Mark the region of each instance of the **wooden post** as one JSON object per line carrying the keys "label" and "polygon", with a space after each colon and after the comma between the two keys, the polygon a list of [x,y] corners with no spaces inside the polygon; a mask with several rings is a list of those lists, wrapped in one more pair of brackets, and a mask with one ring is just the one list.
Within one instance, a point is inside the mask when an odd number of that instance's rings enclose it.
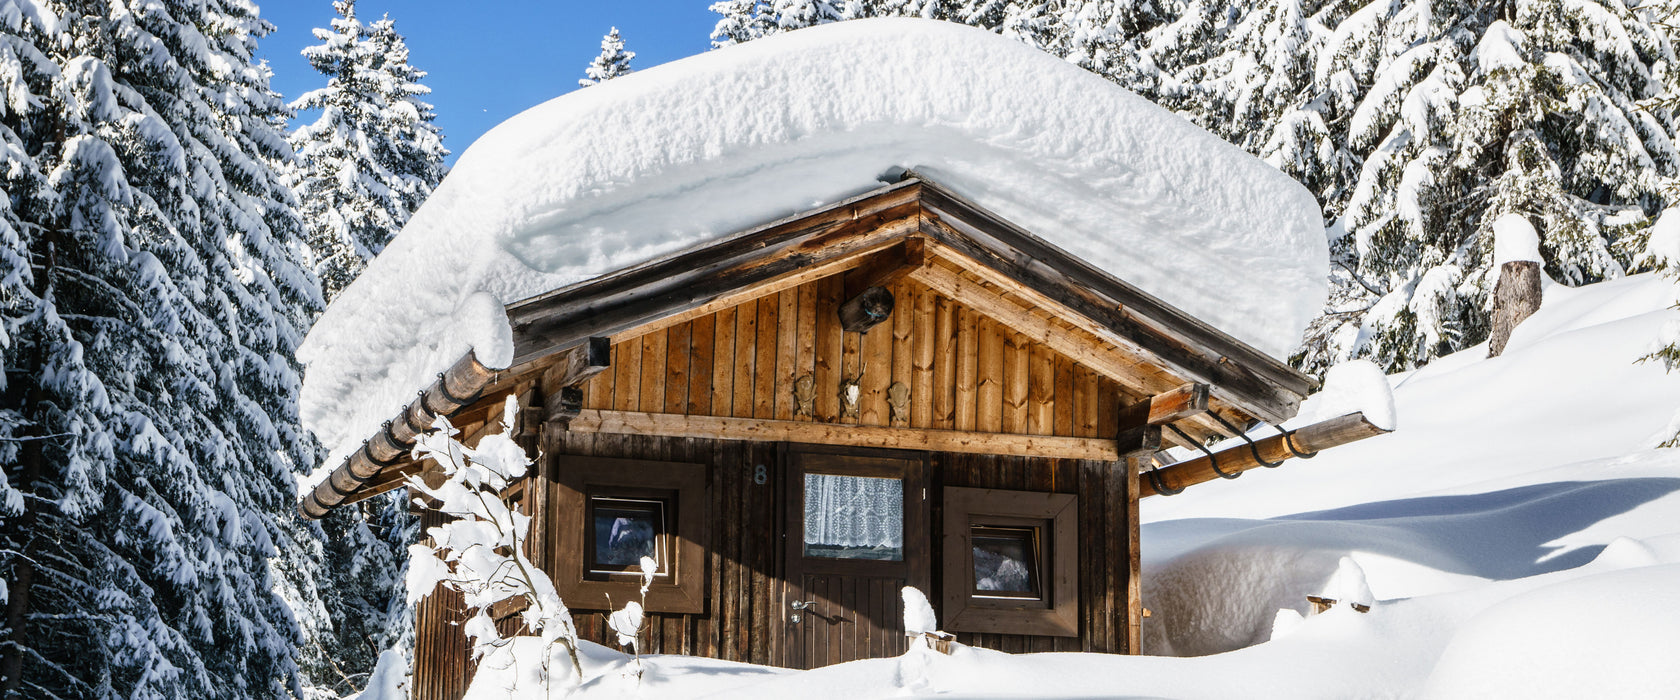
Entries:
{"label": "wooden post", "polygon": [[1541,268],[1538,262],[1527,260],[1514,260],[1503,264],[1494,293],[1494,304],[1488,348],[1488,357],[1496,357],[1502,353],[1514,328],[1538,309],[1541,303]]}
{"label": "wooden post", "polygon": [[1131,456],[1122,460],[1121,465],[1125,470],[1125,518],[1127,555],[1124,597],[1125,605],[1124,653],[1134,655],[1141,654],[1141,622],[1147,613],[1142,604],[1139,498],[1141,494],[1140,467],[1147,465],[1149,456]]}

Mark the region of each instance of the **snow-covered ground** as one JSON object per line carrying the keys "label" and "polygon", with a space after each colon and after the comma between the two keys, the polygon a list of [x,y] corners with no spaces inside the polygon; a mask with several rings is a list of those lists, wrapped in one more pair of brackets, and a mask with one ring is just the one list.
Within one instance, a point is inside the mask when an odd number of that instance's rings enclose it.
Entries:
{"label": "snow-covered ground", "polygon": [[[980,649],[862,661],[802,673],[686,657],[646,656],[640,682],[627,675],[634,663],[602,647],[587,648],[585,698],[674,697],[857,698],[915,695],[963,697],[1366,698],[1680,698],[1680,449],[1656,449],[1680,413],[1680,376],[1633,360],[1648,351],[1662,324],[1676,320],[1674,282],[1646,275],[1580,288],[1548,287],[1543,309],[1518,328],[1503,358],[1486,359],[1480,346],[1392,379],[1399,413],[1399,431],[1235,481],[1200,485],[1179,496],[1148,499],[1144,513],[1146,647],[1155,657],[1072,654],[1009,655]],[[1343,604],[1312,616],[1305,596],[1318,594],[1369,603],[1368,614]]]}

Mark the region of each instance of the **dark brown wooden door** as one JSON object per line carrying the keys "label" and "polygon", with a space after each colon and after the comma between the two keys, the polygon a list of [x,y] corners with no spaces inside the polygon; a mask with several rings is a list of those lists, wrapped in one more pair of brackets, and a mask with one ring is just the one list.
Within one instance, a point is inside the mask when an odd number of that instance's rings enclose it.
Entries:
{"label": "dark brown wooden door", "polygon": [[782,665],[804,670],[863,658],[878,658],[902,654],[907,647],[903,631],[901,588],[911,584],[929,594],[929,517],[925,460],[914,453],[879,451],[824,451],[819,448],[792,448],[786,452],[786,573],[780,613]]}

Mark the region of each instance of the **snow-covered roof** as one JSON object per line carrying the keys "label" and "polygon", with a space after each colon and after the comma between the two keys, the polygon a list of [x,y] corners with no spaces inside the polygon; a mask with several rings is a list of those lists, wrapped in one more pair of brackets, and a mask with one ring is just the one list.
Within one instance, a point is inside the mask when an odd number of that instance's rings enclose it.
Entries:
{"label": "snow-covered roof", "polygon": [[572,92],[512,118],[477,141],[394,241],[322,316],[298,353],[307,366],[302,396],[303,421],[334,453],[327,463],[334,466],[443,370],[473,349],[485,365],[504,367],[513,355],[503,305],[879,187],[883,172],[910,168],[1093,264],[1277,358],[1287,356],[1326,297],[1327,249],[1317,204],[1304,188],[1268,165],[1160,108],[1062,60],[981,30],[927,20],[879,19],[825,25],[693,57]]}

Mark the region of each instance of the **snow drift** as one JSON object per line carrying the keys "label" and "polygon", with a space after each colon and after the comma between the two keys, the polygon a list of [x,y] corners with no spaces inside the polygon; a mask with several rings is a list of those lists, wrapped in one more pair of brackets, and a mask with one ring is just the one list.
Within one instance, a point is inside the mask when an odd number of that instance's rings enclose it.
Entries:
{"label": "snow drift", "polygon": [[505,316],[486,297],[504,305],[881,186],[878,177],[893,168],[909,168],[1273,356],[1286,357],[1325,298],[1327,252],[1318,207],[1308,191],[1267,165],[1183,120],[1073,65],[982,30],[924,20],[882,19],[835,24],[782,35],[656,67],[566,95],[514,117],[475,143],[404,230],[322,317],[298,354],[308,366],[301,402],[304,423],[333,450],[333,466],[432,377],[472,348],[487,365],[509,362]]}

